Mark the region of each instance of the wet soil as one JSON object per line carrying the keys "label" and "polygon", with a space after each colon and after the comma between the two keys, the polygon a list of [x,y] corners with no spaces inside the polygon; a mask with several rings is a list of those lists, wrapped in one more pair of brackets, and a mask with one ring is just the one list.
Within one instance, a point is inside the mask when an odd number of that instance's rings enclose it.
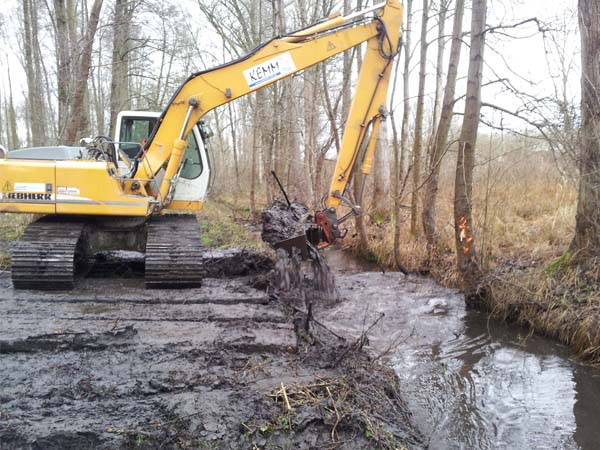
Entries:
{"label": "wet soil", "polygon": [[395,372],[372,358],[379,350],[369,347],[367,333],[354,333],[355,327],[336,326],[332,308],[340,308],[344,300],[318,304],[319,296],[306,295],[305,290],[262,290],[267,264],[252,262],[244,269],[240,263],[213,266],[221,278],[205,278],[203,288],[183,290],[144,290],[142,278],[88,278],[80,280],[75,291],[50,293],[12,290],[9,273],[0,273],[0,449],[215,449],[278,448],[313,449],[422,448],[422,440],[400,395],[400,386]]}
{"label": "wet soil", "polygon": [[294,202],[290,205],[276,199],[271,205],[262,212],[261,216],[262,228],[261,237],[263,241],[274,247],[278,242],[300,235],[305,233],[304,224],[309,214],[309,210],[307,206],[303,204]]}

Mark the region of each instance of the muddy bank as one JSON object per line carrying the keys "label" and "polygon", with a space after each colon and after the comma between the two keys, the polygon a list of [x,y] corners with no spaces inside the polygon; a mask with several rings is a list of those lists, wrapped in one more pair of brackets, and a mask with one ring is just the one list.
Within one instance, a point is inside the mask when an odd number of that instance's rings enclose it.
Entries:
{"label": "muddy bank", "polygon": [[293,448],[304,449],[329,447],[342,449],[393,448],[422,448],[422,438],[411,422],[410,414],[399,393],[398,379],[392,370],[374,360],[368,349],[368,338],[343,327],[334,328],[326,312],[343,304],[313,304],[307,320],[306,298],[256,289],[260,270],[256,270],[253,275],[206,279],[202,288],[179,291],[145,290],[141,279],[82,279],[74,291],[50,293],[12,290],[9,273],[0,273],[0,418],[0,449],[104,449]]}
{"label": "muddy bank", "polygon": [[490,313],[496,319],[521,325],[541,335],[552,338],[569,346],[580,359],[596,365],[600,365],[600,313],[598,309],[600,302],[600,277],[598,273],[599,261],[587,269],[570,265],[568,254],[556,260],[533,266],[524,266],[506,264],[488,273],[481,283],[487,294],[485,300],[474,306]]}

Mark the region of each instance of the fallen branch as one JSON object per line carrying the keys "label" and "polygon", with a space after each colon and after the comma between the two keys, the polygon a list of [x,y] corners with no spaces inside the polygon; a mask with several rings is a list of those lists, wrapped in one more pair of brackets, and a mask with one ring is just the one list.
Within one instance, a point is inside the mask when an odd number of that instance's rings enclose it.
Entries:
{"label": "fallen branch", "polygon": [[306,317],[310,317],[309,321],[310,320],[319,326],[327,331],[339,340],[346,341],[346,338],[338,334],[329,328],[324,324],[316,319],[314,317],[312,313],[312,306],[308,312],[301,309],[293,305],[290,305],[284,302],[282,302],[280,298],[275,294],[271,294],[272,298],[282,303],[286,306],[290,308],[295,312],[305,315]]}
{"label": "fallen branch", "polygon": [[362,348],[368,340],[367,338],[368,334],[378,323],[384,316],[385,318],[385,313],[381,313],[379,317],[349,346],[346,349],[338,358],[334,363],[332,367],[337,367],[339,364],[351,350],[362,350]]}

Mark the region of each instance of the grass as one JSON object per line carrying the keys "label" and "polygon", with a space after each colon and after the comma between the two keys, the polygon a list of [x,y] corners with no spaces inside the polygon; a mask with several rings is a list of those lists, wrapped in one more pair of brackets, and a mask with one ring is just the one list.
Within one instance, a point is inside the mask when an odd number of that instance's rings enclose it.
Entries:
{"label": "grass", "polygon": [[[570,345],[579,354],[589,360],[600,363],[600,286],[599,263],[584,271],[573,265],[568,249],[574,230],[577,194],[575,184],[558,172],[551,155],[522,148],[499,155],[490,154],[487,162],[479,162],[474,175],[473,209],[474,229],[480,264],[486,274],[484,282],[489,293],[486,306],[499,319],[515,321],[530,327],[535,331],[558,339]],[[425,242],[422,235],[412,236],[409,231],[410,215],[404,208],[399,219],[401,223],[401,256],[403,266],[413,272],[428,272],[445,286],[458,286],[458,278],[455,268],[453,213],[453,161],[449,157],[442,168],[440,188],[437,205],[438,257],[434,265],[429,265]],[[260,229],[251,216],[245,199],[228,197],[223,191],[219,197],[210,199],[199,214],[202,245],[219,248],[249,246],[265,248],[259,234]],[[362,257],[376,262],[383,267],[393,268],[393,227],[388,206],[370,208],[370,217],[365,218],[369,245],[360,248],[351,221],[345,223],[351,228],[345,243],[350,249]],[[30,215],[0,214],[0,269],[6,268],[9,261],[7,243],[17,239],[31,219]]]}
{"label": "grass", "polygon": [[29,214],[0,213],[0,270],[6,270],[10,265],[9,244],[20,237],[26,227],[32,220],[33,216]]}
{"label": "grass", "polygon": [[250,214],[247,209],[234,206],[225,199],[219,198],[209,200],[199,214],[198,218],[200,225],[200,235],[202,243],[205,247],[218,248],[247,247],[252,247],[262,249],[266,248],[260,237],[260,227],[254,224]]}
{"label": "grass", "polygon": [[[225,200],[221,199],[207,201],[203,210],[198,214],[201,241],[204,246],[214,248],[251,247],[262,249],[266,248],[260,237],[260,228],[253,223],[247,210],[233,206]],[[7,270],[10,266],[10,260],[9,249],[10,243],[18,239],[35,216],[28,214],[0,213],[0,270]]]}

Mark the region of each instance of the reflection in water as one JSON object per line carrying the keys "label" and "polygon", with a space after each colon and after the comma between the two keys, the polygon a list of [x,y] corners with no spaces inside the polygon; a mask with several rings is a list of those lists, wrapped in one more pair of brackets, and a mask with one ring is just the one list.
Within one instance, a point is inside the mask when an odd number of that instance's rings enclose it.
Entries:
{"label": "reflection in water", "polygon": [[523,329],[488,321],[484,314],[465,310],[462,296],[451,290],[442,288],[427,280],[390,273],[385,274],[372,272],[338,276],[338,285],[347,302],[329,313],[328,323],[334,328],[338,325],[347,330],[356,322],[355,317],[360,314],[367,324],[382,311],[386,313],[386,321],[371,335],[372,350],[386,347],[390,336],[401,336],[392,361],[400,378],[404,397],[412,413],[415,424],[429,440],[429,449],[571,449],[600,450],[600,370],[581,366],[570,360],[565,349],[554,342],[537,336],[527,336]]}
{"label": "reflection in water", "polygon": [[574,369],[574,378],[576,385],[576,401],[574,406],[574,410],[577,426],[575,437],[577,444],[583,449],[600,449],[600,371],[587,367],[576,366]]}
{"label": "reflection in water", "polygon": [[557,345],[534,336],[523,340],[519,330],[487,323],[483,314],[466,312],[459,330],[446,330],[451,339],[431,345],[420,345],[399,351],[395,363],[406,390],[405,395],[409,402],[420,410],[419,418],[425,434],[430,436],[430,449],[600,449],[600,433],[598,429],[598,414],[600,407],[598,383],[591,383],[587,373],[583,383],[597,399],[593,403],[582,397],[574,374],[584,371],[565,358],[562,350]]}

